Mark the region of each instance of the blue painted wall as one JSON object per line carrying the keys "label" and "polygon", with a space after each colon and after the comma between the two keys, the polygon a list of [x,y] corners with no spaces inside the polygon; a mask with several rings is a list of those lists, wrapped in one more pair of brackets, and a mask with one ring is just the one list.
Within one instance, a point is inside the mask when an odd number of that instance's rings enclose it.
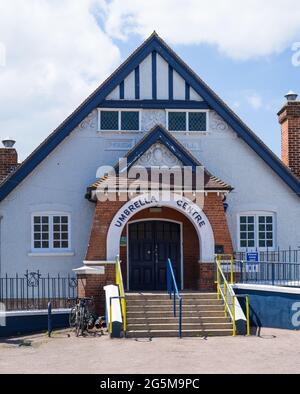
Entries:
{"label": "blue painted wall", "polygon": [[[0,337],[6,337],[27,334],[36,332],[47,331],[48,325],[48,318],[46,313],[42,315],[36,315],[14,316],[10,316],[6,318],[6,326],[4,327],[0,326]],[[52,314],[52,329],[64,328],[69,326],[69,313],[64,313],[62,314]]]}
{"label": "blue painted wall", "polygon": [[[266,327],[287,329],[300,330],[300,294],[279,293],[277,292],[254,290],[238,289],[234,289],[236,294],[249,294],[250,316],[251,326],[262,327]],[[245,313],[245,307],[243,299],[240,299],[240,303]]]}

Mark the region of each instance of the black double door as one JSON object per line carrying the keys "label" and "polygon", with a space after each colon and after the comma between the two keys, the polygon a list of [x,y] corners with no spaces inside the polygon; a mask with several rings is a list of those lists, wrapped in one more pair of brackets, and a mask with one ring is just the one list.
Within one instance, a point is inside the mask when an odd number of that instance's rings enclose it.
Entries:
{"label": "black double door", "polygon": [[166,290],[166,276],[167,258],[171,259],[178,287],[181,288],[181,248],[180,225],[176,223],[165,221],[143,221],[130,224],[128,230],[129,242],[129,284],[130,290]]}

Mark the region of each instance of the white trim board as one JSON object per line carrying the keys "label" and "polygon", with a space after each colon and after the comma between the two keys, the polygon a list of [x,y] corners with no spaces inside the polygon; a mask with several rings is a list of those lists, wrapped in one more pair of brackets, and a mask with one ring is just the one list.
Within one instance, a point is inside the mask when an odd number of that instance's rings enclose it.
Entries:
{"label": "white trim board", "polygon": [[299,294],[300,296],[300,288],[295,288],[279,286],[268,285],[250,284],[234,284],[232,289],[242,289],[246,291],[247,290],[261,291],[276,292],[280,293]]}

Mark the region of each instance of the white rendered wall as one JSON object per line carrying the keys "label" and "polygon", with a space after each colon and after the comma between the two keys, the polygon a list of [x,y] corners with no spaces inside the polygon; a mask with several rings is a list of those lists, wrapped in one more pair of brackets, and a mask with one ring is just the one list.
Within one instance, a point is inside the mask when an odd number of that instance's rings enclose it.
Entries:
{"label": "white rendered wall", "polygon": [[[160,100],[165,100],[169,98],[169,64],[157,53],[156,61],[157,99]],[[148,55],[139,65],[140,85],[140,99],[152,99],[152,55]],[[185,100],[185,80],[173,69],[173,98],[176,100]],[[124,99],[131,100],[135,100],[135,72],[133,71],[124,79]],[[118,86],[105,98],[109,100],[120,100],[120,90]],[[190,100],[202,101],[203,100],[194,89],[190,87]]]}
{"label": "white rendered wall", "polygon": [[[43,273],[67,273],[83,264],[88,243],[95,205],[84,198],[86,187],[94,181],[97,168],[101,165],[113,165],[151,128],[158,123],[165,124],[165,111],[142,110],[142,133],[102,133],[97,131],[97,111],[95,111],[74,130],[71,135],[67,138],[12,192],[0,204],[0,213],[3,217],[1,224],[1,272],[10,274],[39,270]],[[237,233],[237,214],[243,211],[254,210],[275,211],[277,220],[277,241],[281,248],[300,246],[300,201],[291,190],[215,113],[211,111],[209,120],[210,130],[206,133],[178,133],[174,134],[210,172],[232,185],[235,189],[228,197],[227,201],[229,205],[227,213],[228,221],[235,248]],[[70,212],[72,217],[71,227],[72,249],[74,256],[60,256],[42,257],[30,256],[31,248],[31,215],[33,211],[63,211]]]}

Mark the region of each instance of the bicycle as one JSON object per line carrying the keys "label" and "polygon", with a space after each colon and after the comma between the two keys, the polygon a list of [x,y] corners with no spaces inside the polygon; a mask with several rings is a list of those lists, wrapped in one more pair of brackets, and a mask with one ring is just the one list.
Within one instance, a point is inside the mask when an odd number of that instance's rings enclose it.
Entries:
{"label": "bicycle", "polygon": [[75,306],[71,308],[69,319],[69,323],[71,328],[75,328],[77,338],[80,334],[83,336],[85,331],[87,331],[91,322],[93,318],[93,314],[91,311],[93,304],[93,298],[85,297],[78,300]]}

